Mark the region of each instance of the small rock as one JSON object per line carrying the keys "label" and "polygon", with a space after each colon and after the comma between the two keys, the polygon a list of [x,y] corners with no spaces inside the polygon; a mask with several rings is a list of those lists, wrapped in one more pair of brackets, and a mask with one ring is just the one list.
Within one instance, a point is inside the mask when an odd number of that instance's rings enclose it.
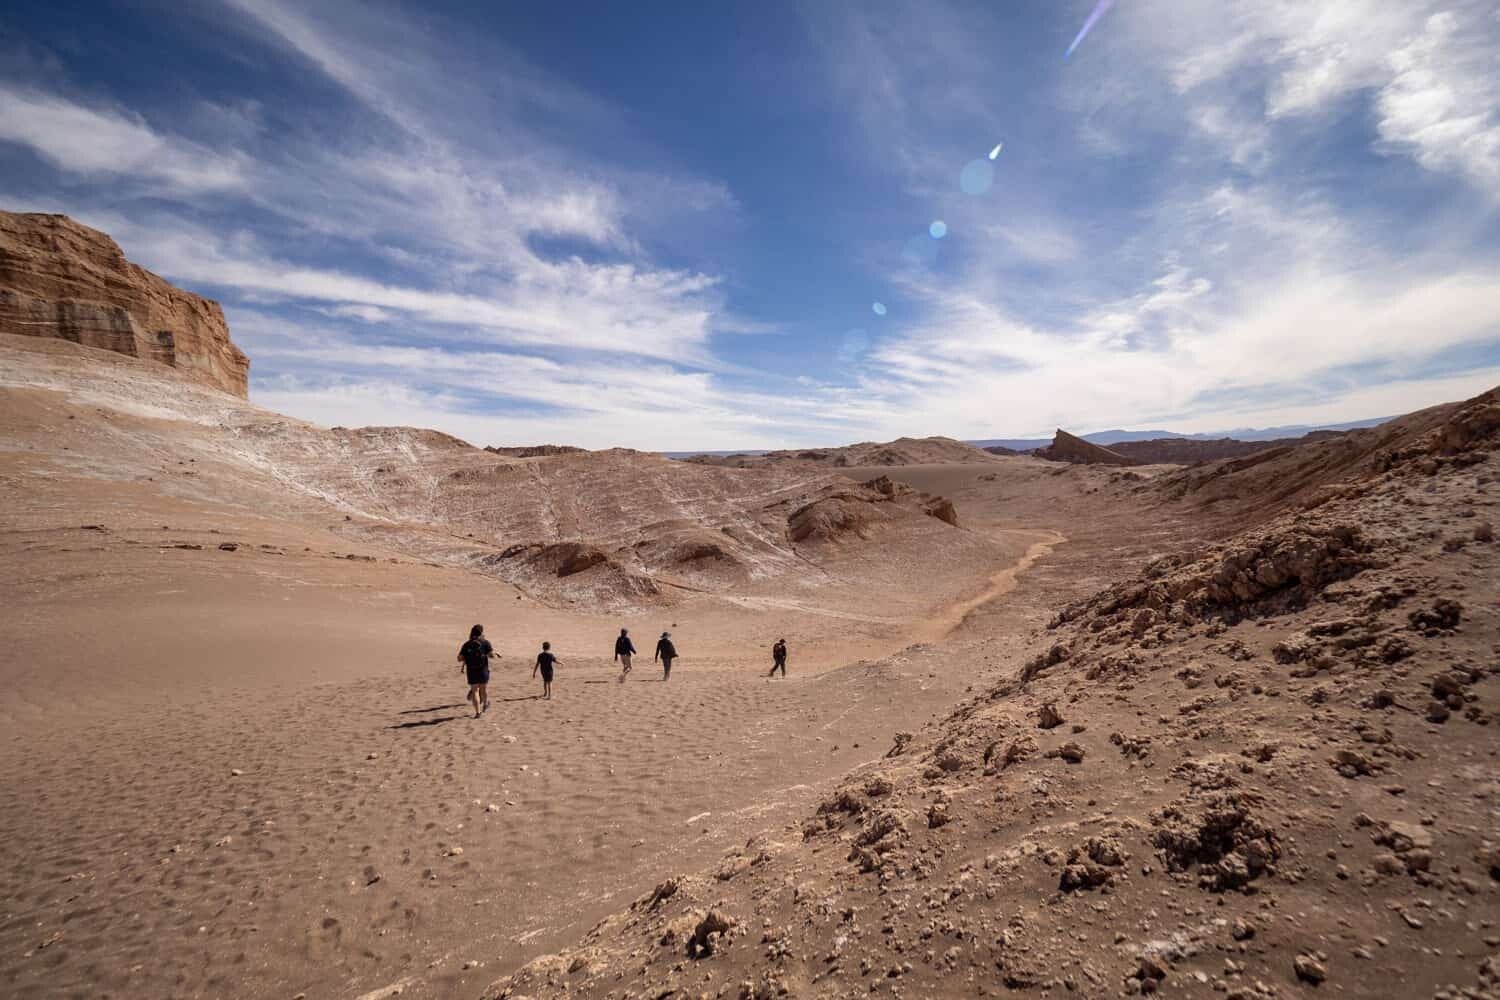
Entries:
{"label": "small rock", "polygon": [[243,775],[243,769],[231,769],[230,774],[231,776],[236,777]]}
{"label": "small rock", "polygon": [[1049,757],[1061,758],[1069,763],[1081,763],[1085,756],[1085,749],[1079,744],[1075,742],[1069,742],[1045,754]]}
{"label": "small rock", "polygon": [[1297,977],[1306,982],[1317,985],[1325,981],[1327,977],[1327,970],[1316,958],[1307,954],[1301,954],[1294,961],[1294,970]]}

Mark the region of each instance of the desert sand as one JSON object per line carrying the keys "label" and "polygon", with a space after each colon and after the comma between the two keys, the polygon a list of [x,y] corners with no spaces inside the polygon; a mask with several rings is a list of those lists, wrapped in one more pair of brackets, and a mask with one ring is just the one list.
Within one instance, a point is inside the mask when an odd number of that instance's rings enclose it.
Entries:
{"label": "desert sand", "polygon": [[[0,991],[14,997],[598,997],[959,996],[1492,997],[1500,987],[1500,727],[1500,555],[1494,543],[1500,390],[1364,430],[1200,465],[1115,467],[990,455],[945,439],[907,440],[739,462],[681,462],[638,452],[523,446],[491,452],[422,428],[322,428],[259,409],[196,356],[234,360],[226,332],[205,326],[167,355],[134,337],[139,311],[171,300],[189,317],[214,316],[211,302],[158,296],[32,311],[89,320],[0,333],[0,723]],[[476,621],[498,647],[489,713],[472,719],[454,652]],[[528,672],[544,639],[562,660],[551,702]],[[644,654],[623,684],[610,652],[622,626]],[[649,659],[663,629],[684,654],[667,684]],[[777,636],[792,647],[787,679],[766,677]],[[0,263],[31,275],[40,257],[10,250]],[[35,296],[105,293],[33,281]],[[157,287],[119,262],[119,280]]]}
{"label": "desert sand", "polygon": [[[665,868],[708,864],[746,833],[794,821],[838,775],[883,753],[890,734],[932,719],[973,683],[973,670],[912,665],[909,646],[942,641],[1063,539],[1054,530],[1016,525],[956,528],[915,508],[835,540],[761,551],[765,577],[673,566],[665,586],[638,590],[615,564],[618,552],[702,531],[680,513],[756,526],[732,505],[828,494],[831,481],[701,469],[641,454],[557,455],[516,463],[414,432],[344,433],[288,422],[141,361],[57,341],[4,337],[5,616],[0,621],[8,750],[4,760],[5,982],[14,995],[356,995],[405,979],[409,996],[478,992],[496,973],[577,937]],[[520,465],[530,497],[546,482],[572,527],[467,531],[485,516],[459,493],[372,487],[368,481],[504,474]],[[611,559],[565,577],[526,569],[505,580],[502,541],[521,529],[542,545],[576,532]],[[472,621],[483,622],[499,649],[489,714],[468,719],[454,653]],[[632,470],[624,505],[592,514],[572,476],[609,474],[623,460]],[[543,638],[562,658],[555,700],[544,704],[528,667]],[[610,656],[617,628],[629,627],[644,655],[623,685]],[[654,638],[670,628],[683,655],[668,686],[649,660]],[[769,643],[783,635],[792,647],[790,678],[769,682]],[[720,477],[757,476],[753,491]],[[691,490],[694,506],[663,494]]]}

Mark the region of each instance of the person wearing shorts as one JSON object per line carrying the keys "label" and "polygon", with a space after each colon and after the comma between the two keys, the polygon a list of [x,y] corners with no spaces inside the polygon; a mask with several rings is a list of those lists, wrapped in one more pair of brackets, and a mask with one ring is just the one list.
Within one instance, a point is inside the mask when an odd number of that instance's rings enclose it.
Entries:
{"label": "person wearing shorts", "polygon": [[483,635],[483,625],[476,624],[471,629],[470,637],[460,648],[457,658],[460,663],[460,669],[465,671],[470,689],[466,700],[474,706],[474,718],[479,718],[488,708],[487,685],[490,678],[489,659],[494,654],[493,647]]}
{"label": "person wearing shorts", "polygon": [[542,696],[546,701],[551,699],[551,688],[554,675],[554,666],[560,662],[550,651],[550,642],[543,642],[541,651],[538,655],[532,674],[533,679],[540,670],[544,687]]}
{"label": "person wearing shorts", "polygon": [[623,668],[619,680],[622,684],[632,669],[632,657],[636,651],[626,629],[622,628],[619,636],[615,642],[615,660],[621,663]]}

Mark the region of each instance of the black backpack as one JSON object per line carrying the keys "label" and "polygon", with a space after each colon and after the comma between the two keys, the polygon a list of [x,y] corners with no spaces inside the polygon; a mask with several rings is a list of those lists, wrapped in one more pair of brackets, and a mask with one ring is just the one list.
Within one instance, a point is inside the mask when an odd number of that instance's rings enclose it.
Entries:
{"label": "black backpack", "polygon": [[461,647],[460,654],[467,667],[474,668],[480,668],[488,664],[482,641],[478,639],[470,639]]}

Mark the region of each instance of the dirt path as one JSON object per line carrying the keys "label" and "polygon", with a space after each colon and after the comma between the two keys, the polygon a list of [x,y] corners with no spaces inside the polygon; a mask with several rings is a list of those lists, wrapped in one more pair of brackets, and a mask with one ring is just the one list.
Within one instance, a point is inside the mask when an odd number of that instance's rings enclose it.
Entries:
{"label": "dirt path", "polygon": [[944,639],[960,628],[973,611],[1013,591],[1017,585],[1021,574],[1067,539],[1061,532],[1050,530],[995,529],[988,533],[998,538],[1019,536],[1037,538],[1016,562],[996,572],[982,591],[974,596],[947,606],[914,630],[919,641],[934,642]]}

